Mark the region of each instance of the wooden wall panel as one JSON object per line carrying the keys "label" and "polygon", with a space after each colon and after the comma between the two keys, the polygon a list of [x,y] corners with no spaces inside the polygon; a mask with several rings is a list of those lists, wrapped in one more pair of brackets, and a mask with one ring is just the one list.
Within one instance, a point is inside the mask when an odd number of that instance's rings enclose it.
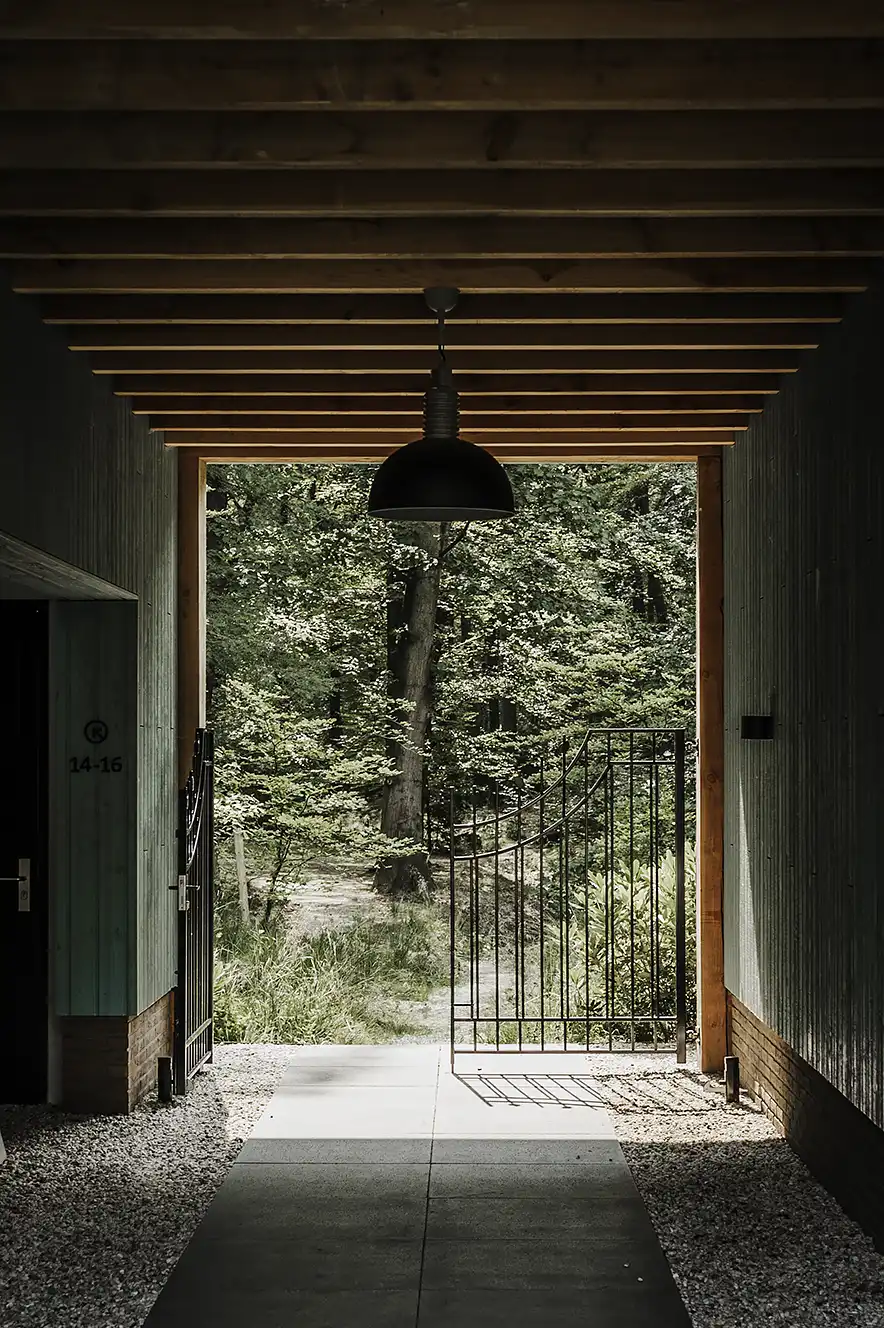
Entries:
{"label": "wooden wall panel", "polygon": [[137,870],[127,884],[132,922],[124,1007],[107,1013],[139,1013],[168,991],[174,980],[174,893],[166,887],[175,879],[176,758],[175,753],[175,600],[177,459],[164,450],[161,436],[149,433],[145,420],[132,417],[126,402],[112,396],[109,385],[93,378],[85,361],[67,351],[60,336],[41,324],[35,306],[0,287],[0,530],[138,596],[137,720],[138,738]]}
{"label": "wooden wall panel", "polygon": [[[55,602],[50,612],[50,739],[49,772],[51,840],[51,888],[55,922],[53,939],[56,962],[54,1013],[61,1015],[112,1015],[127,1011],[135,997],[135,940],[138,930],[135,884],[139,870],[137,797],[139,737],[136,722],[138,606],[135,601]],[[92,730],[100,722],[106,737]]]}
{"label": "wooden wall panel", "polygon": [[[724,458],[726,690],[725,977],[728,989],[873,1120],[884,1127],[884,758],[884,618],[881,596],[884,573],[884,430],[880,401],[880,378],[884,338],[884,283],[856,299],[845,324],[828,332],[822,347]],[[740,739],[741,714],[775,714],[774,738],[769,742]]]}

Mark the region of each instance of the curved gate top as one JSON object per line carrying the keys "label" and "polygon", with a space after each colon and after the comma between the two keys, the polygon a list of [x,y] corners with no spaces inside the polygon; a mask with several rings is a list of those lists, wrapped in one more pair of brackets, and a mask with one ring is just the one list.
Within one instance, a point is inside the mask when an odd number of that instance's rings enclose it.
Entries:
{"label": "curved gate top", "polygon": [[497,788],[491,796],[491,814],[480,814],[475,790],[470,818],[456,822],[454,795],[450,796],[451,1057],[458,1052],[586,1051],[674,1048],[680,1063],[686,1060],[688,1001],[685,907],[685,732],[681,730],[592,730],[572,753],[564,741],[553,771],[540,762],[527,788],[502,809]]}

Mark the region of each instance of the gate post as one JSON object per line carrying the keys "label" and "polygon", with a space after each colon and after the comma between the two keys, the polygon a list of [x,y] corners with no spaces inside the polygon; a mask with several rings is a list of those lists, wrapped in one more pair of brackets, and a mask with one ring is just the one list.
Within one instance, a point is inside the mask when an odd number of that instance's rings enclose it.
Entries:
{"label": "gate post", "polygon": [[686,1063],[687,1057],[686,1034],[686,921],[685,882],[685,732],[681,730],[675,733],[675,817],[676,853],[676,1052],[678,1065]]}
{"label": "gate post", "polygon": [[721,456],[711,456],[697,459],[697,605],[698,623],[697,668],[698,775],[697,790],[697,996],[698,1004],[699,1068],[703,1071],[722,1071],[726,1050],[726,999],[724,977],[723,901],[724,779],[724,638],[723,615],[724,569]]}

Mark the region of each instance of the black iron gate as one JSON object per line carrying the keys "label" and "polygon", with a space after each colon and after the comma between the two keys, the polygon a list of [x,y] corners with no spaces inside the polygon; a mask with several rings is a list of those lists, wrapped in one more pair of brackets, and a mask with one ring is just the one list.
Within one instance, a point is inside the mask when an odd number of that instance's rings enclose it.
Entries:
{"label": "black iron gate", "polygon": [[198,729],[196,735],[191,773],[180,795],[178,843],[179,847],[178,904],[178,974],[174,1002],[174,1092],[185,1094],[189,1081],[201,1066],[211,1060],[213,1051],[213,795],[213,735],[208,729]]}
{"label": "black iron gate", "polygon": [[592,730],[573,753],[564,742],[553,772],[541,763],[522,783],[504,811],[496,786],[483,798],[472,792],[470,819],[456,822],[454,794],[450,802],[451,1050],[484,1052],[627,1050],[674,1047],[679,1062],[686,1061],[687,1003],[685,816],[685,734],[682,730]]}

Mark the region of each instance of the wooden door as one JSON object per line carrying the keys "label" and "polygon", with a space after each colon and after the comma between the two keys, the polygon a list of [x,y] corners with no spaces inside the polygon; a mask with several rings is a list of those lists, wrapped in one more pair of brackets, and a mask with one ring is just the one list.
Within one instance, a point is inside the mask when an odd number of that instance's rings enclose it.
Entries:
{"label": "wooden door", "polygon": [[[46,1101],[48,1018],[47,763],[48,667],[48,604],[40,602],[3,600],[0,605],[0,879],[0,996],[0,1102],[32,1103]],[[29,864],[29,882],[16,881],[23,863]]]}

